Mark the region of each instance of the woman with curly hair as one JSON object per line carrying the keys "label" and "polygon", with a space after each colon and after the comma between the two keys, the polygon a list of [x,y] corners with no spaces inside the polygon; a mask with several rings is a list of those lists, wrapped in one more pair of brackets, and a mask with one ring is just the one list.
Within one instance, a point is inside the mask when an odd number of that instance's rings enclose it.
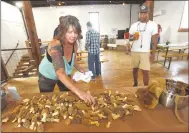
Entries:
{"label": "woman with curly hair", "polygon": [[72,81],[70,77],[74,66],[78,71],[82,72],[86,72],[77,64],[76,57],[77,45],[76,41],[80,38],[81,34],[81,27],[79,21],[76,17],[70,15],[66,15],[68,16],[64,16],[60,21],[60,24],[58,29],[58,33],[50,43],[49,42],[48,49],[46,55],[41,62],[39,66],[39,86],[40,92],[53,92],[55,85],[57,84],[61,92],[62,91],[66,91],[70,90],[75,93],[78,97],[86,102],[93,102],[94,104],[94,98],[89,94],[76,87],[72,82]]}

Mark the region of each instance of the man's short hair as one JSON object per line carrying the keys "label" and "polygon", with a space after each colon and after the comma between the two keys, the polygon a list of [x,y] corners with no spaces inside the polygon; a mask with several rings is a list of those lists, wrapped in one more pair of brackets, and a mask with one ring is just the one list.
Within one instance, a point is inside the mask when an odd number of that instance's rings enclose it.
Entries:
{"label": "man's short hair", "polygon": [[92,27],[92,23],[91,22],[87,22],[87,26],[90,27]]}
{"label": "man's short hair", "polygon": [[59,23],[61,23],[61,21],[64,17],[65,16],[60,16],[59,19]]}

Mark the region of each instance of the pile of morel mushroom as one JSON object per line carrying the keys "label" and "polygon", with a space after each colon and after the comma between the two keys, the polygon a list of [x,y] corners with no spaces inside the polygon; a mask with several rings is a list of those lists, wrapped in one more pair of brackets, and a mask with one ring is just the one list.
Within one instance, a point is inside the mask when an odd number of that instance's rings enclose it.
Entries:
{"label": "pile of morel mushroom", "polygon": [[57,94],[49,95],[34,96],[30,99],[24,99],[13,111],[8,113],[3,119],[2,117],[2,123],[10,122],[15,123],[15,127],[23,127],[34,131],[43,132],[45,128],[44,124],[48,122],[62,122],[67,126],[71,124],[84,124],[88,126],[93,125],[99,127],[101,121],[107,121],[106,128],[109,128],[113,121],[113,120],[120,119],[125,120],[128,115],[133,115],[135,111],[141,111],[140,107],[137,104],[135,95],[131,94],[127,94],[116,92],[109,91],[105,91],[100,93],[96,93],[92,94],[96,101],[95,105],[88,104],[81,100],[74,94],[71,92],[65,92]]}

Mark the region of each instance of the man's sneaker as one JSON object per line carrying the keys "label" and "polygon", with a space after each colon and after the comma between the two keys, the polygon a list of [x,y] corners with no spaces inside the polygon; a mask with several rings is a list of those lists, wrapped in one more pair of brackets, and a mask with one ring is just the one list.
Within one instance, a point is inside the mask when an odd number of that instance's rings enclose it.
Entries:
{"label": "man's sneaker", "polygon": [[137,87],[138,86],[138,82],[135,82],[133,86],[133,87]]}
{"label": "man's sneaker", "polygon": [[92,76],[91,80],[94,81],[96,80],[96,78]]}

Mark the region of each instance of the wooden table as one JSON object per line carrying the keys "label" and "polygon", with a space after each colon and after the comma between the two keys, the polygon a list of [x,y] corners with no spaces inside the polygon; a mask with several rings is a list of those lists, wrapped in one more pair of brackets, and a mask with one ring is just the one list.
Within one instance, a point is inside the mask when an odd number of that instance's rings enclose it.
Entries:
{"label": "wooden table", "polygon": [[117,44],[107,44],[108,48],[112,48],[113,50],[113,48],[117,49]]}
{"label": "wooden table", "polygon": [[[184,125],[178,121],[172,109],[168,109],[159,104],[154,110],[149,110],[145,108],[141,107],[140,103],[139,105],[143,111],[139,112],[135,112],[134,116],[128,116],[127,120],[124,122],[121,120],[115,120],[110,127],[111,128],[107,128],[104,126],[108,123],[107,122],[103,123],[100,124],[100,127],[92,126],[88,127],[84,125],[78,124],[79,125],[73,124],[68,126],[64,126],[64,121],[60,121],[59,123],[45,123],[45,132],[152,132],[156,131],[159,132],[163,131],[186,132],[188,131],[188,126]],[[11,124],[10,122],[3,125],[2,126],[2,132],[31,132],[31,131],[25,128],[14,128],[12,122]],[[120,92],[129,93],[131,93],[128,91],[135,92],[137,88],[129,87],[131,88],[114,89],[114,91],[116,90]],[[13,109],[16,105],[17,104],[12,103],[8,105],[6,109],[2,111],[2,116],[6,114],[9,111]],[[39,93],[37,94],[26,94],[22,97],[25,98],[40,95]],[[99,92],[104,91],[104,89],[102,90],[97,90],[94,92]],[[48,93],[46,94],[50,94],[52,93]]]}
{"label": "wooden table", "polygon": [[174,44],[172,43],[167,45],[165,44],[158,44],[157,48],[161,49],[159,50],[158,49],[157,62],[161,64],[162,63],[158,62],[158,58],[160,50],[163,49],[165,49],[165,57],[163,65],[164,67],[167,60],[167,56],[169,51],[178,50],[178,53],[184,53],[187,48],[188,50],[189,47],[187,43],[182,44],[184,43],[177,44]]}

